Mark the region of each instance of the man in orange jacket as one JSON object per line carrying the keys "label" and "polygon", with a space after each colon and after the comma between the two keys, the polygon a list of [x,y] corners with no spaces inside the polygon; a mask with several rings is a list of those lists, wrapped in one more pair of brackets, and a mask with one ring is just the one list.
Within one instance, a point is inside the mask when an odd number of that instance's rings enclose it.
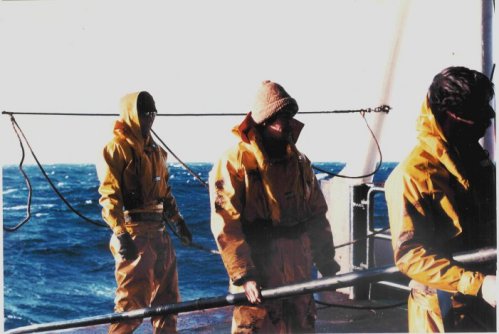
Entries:
{"label": "man in orange jacket", "polygon": [[316,312],[312,295],[307,295],[272,301],[261,301],[260,288],[270,288],[311,279],[312,266],[314,262],[323,275],[333,275],[340,269],[334,258],[335,253],[330,225],[325,215],[327,206],[308,158],[296,149],[295,143],[303,124],[293,118],[299,109],[296,101],[277,83],[265,81],[258,92],[253,109],[239,126],[232,131],[241,140],[236,146],[228,150],[214,166],[209,175],[210,186],[211,228],[229,276],[231,293],[244,292],[251,304],[234,307],[232,333],[282,333],[314,331]]}
{"label": "man in orange jacket", "polygon": [[[114,138],[103,148],[104,168],[99,189],[101,195],[102,215],[113,231],[110,247],[116,263],[115,274],[117,285],[115,304],[115,312],[122,312],[147,307],[180,302],[175,253],[169,236],[165,229],[165,221],[171,223],[184,244],[190,244],[192,237],[180,213],[168,182],[169,173],[166,161],[168,155],[152,139],[150,131],[157,112],[153,97],[147,92],[143,91],[126,95],[121,101],[121,117],[114,125]],[[176,315],[151,317],[154,333],[176,333]],[[138,319],[112,324],[109,329],[109,333],[132,333],[141,323],[142,319]]]}
{"label": "man in orange jacket", "polygon": [[397,166],[387,180],[385,185],[395,262],[399,270],[411,278],[411,292],[408,304],[409,332],[474,331],[495,330],[496,276],[496,264],[465,266],[452,260],[451,254],[489,246],[496,247],[496,198],[495,167],[478,141],[484,134],[495,114],[489,103],[494,95],[492,82],[481,73],[464,67],[450,67],[435,76],[425,99],[418,124],[419,142],[409,156]]}

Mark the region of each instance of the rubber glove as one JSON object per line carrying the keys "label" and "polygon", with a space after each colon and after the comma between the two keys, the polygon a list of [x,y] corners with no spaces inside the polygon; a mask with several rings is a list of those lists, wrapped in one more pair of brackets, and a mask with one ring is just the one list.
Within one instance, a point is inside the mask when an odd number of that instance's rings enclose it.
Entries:
{"label": "rubber glove", "polygon": [[317,268],[320,272],[323,277],[334,276],[339,270],[340,272],[340,266],[334,259],[331,261],[320,263],[316,263]]}
{"label": "rubber glove", "polygon": [[128,260],[135,260],[138,256],[138,251],[136,246],[129,233],[125,232],[117,235],[116,236],[120,243],[119,253],[122,257],[123,259]]}
{"label": "rubber glove", "polygon": [[183,217],[180,216],[176,221],[172,221],[172,224],[176,234],[179,236],[181,241],[183,245],[187,246],[191,244],[192,240],[192,235],[185,222],[183,218]]}

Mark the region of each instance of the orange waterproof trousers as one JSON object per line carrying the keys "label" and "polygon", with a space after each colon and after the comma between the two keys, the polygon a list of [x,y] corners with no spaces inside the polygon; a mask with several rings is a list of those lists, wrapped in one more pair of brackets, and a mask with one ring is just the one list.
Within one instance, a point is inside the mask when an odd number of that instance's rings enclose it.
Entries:
{"label": "orange waterproof trousers", "polygon": [[[313,333],[315,329],[316,311],[312,295],[308,294],[289,298],[267,301],[258,305],[238,306],[234,308],[232,324],[232,333],[236,334],[259,333]],[[260,276],[260,281],[263,288],[271,288],[287,284],[311,280],[312,260],[310,246],[310,240],[306,232],[292,238],[284,237],[273,238],[268,244],[261,247],[252,247],[252,256]],[[231,286],[231,291],[238,292],[245,291],[240,287]]]}
{"label": "orange waterproof trousers", "polygon": [[[141,308],[173,303],[178,303],[180,300],[178,286],[178,277],[176,267],[176,256],[169,236],[166,232],[164,227],[145,230],[126,226],[139,252],[138,258],[132,261],[123,260],[118,252],[120,245],[114,233],[110,242],[110,248],[116,262],[115,275],[117,285],[115,303],[115,312],[129,311]],[[155,333],[176,333],[177,315],[151,317],[151,322]],[[142,318],[118,323],[110,324],[109,333],[132,333],[142,322]]]}

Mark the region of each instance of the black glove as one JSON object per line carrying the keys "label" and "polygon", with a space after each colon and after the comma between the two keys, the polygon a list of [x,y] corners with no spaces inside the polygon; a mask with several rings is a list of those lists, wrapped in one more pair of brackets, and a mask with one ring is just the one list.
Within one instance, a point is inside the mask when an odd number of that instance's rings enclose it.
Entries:
{"label": "black glove", "polygon": [[181,216],[178,220],[174,221],[171,222],[172,225],[174,229],[175,233],[180,239],[182,243],[182,244],[187,246],[191,244],[192,240],[192,235],[187,226],[183,218]]}
{"label": "black glove", "polygon": [[334,276],[341,269],[339,264],[333,259],[332,261],[329,261],[321,263],[316,263],[316,267],[320,272],[323,277]]}
{"label": "black glove", "polygon": [[118,252],[122,257],[123,259],[128,260],[135,260],[138,256],[138,251],[136,246],[129,233],[125,232],[116,236],[120,243],[120,247],[118,251]]}

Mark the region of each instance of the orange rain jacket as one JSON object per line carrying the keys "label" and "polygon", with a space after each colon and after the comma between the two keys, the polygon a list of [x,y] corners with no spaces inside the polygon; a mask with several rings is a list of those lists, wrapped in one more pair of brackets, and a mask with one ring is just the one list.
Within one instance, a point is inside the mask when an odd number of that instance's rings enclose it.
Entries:
{"label": "orange rain jacket", "polygon": [[[325,216],[327,206],[308,159],[290,143],[286,158],[276,161],[270,161],[263,150],[260,135],[250,125],[250,115],[233,131],[240,139],[239,144],[229,150],[214,166],[210,173],[211,228],[231,281],[230,290],[234,293],[245,291],[241,286],[245,280],[256,280],[264,289],[311,279],[313,261],[323,275],[334,275],[340,267],[334,260],[335,253],[330,225]],[[313,332],[315,324],[315,308],[311,294],[288,299],[264,302],[258,305],[236,306],[233,313],[232,333],[245,333],[262,332],[266,333]],[[293,119],[296,131],[294,138],[295,143],[303,124]]]}
{"label": "orange rain jacket", "polygon": [[[103,218],[109,225],[115,234],[119,234],[125,231],[125,217],[127,213],[142,212],[167,212],[170,219],[174,221],[179,217],[179,211],[168,181],[169,177],[169,172],[166,166],[167,153],[156,144],[149,135],[145,143],[141,134],[136,105],[137,98],[139,93],[133,93],[124,97],[121,102],[121,115],[114,127],[114,137],[105,147],[103,153],[106,167],[101,179],[101,184],[99,191],[101,195],[100,202],[103,208],[102,213]],[[161,203],[165,206],[163,211]]]}
{"label": "orange rain jacket", "polygon": [[[419,143],[406,159],[397,166],[386,181],[385,185],[395,262],[400,271],[412,279],[411,286],[419,288],[413,289],[409,301],[409,331],[414,332],[435,332],[444,330],[436,290],[450,292],[453,296],[452,306],[454,310],[464,305],[456,301],[463,296],[478,296],[487,268],[469,268],[453,261],[450,254],[490,246],[496,246],[495,179],[495,167],[478,144],[476,150],[479,156],[473,169],[465,169],[457,152],[450,148],[426,101],[424,102],[418,124]],[[461,320],[465,315],[461,314]]]}

